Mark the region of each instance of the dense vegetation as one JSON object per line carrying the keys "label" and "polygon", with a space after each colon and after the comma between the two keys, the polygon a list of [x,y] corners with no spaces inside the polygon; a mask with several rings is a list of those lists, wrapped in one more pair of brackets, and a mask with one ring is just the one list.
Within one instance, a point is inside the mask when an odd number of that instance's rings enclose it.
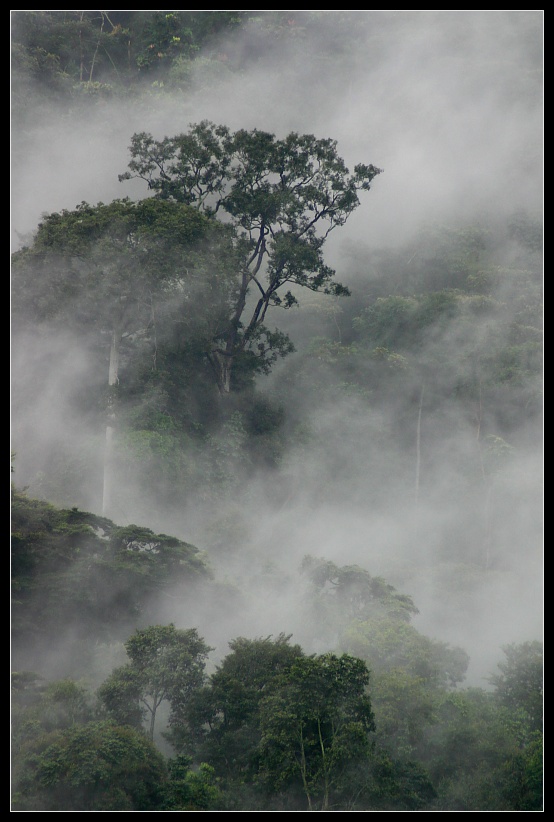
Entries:
{"label": "dense vegetation", "polygon": [[[223,594],[193,547],[139,528],[117,528],[108,520],[74,510],[63,511],[15,492],[13,507],[13,673],[12,700],[14,810],[499,810],[539,810],[542,802],[542,645],[535,641],[504,648],[506,660],[491,677],[492,689],[461,688],[469,659],[463,650],[426,638],[409,623],[417,609],[411,599],[358,566],[340,566],[307,555],[298,571],[303,581],[303,616],[309,626],[332,625],[337,633],[336,653],[307,654],[286,635],[233,639],[229,653],[207,674],[206,665],[212,651],[195,629],[153,624],[150,607],[165,591],[184,598],[200,586],[206,598]],[[94,688],[109,652],[123,642],[127,657]],[[18,668],[18,655],[24,648],[44,671],[55,657],[57,676]]]}
{"label": "dense vegetation", "polygon": [[[542,226],[540,216],[520,210],[452,225],[428,225],[394,249],[350,243],[337,272],[326,263],[325,247],[365,199],[382,169],[361,163],[349,172],[333,139],[292,132],[284,137],[203,121],[159,141],[146,131],[132,135],[128,169],[121,168],[122,189],[134,179],[145,183],[139,200],[122,197],[47,214],[12,257],[12,336],[14,351],[30,351],[30,371],[13,374],[14,441],[12,504],[12,809],[16,811],[540,811],[542,807],[542,643],[535,637],[502,646],[502,662],[489,668],[487,687],[465,686],[470,657],[464,648],[429,637],[413,624],[424,604],[405,592],[412,568],[399,566],[390,580],[359,564],[340,564],[310,542],[298,564],[281,544],[281,562],[256,557],[256,538],[297,511],[345,510],[381,512],[409,502],[413,545],[427,549],[426,511],[457,511],[429,563],[429,576],[462,593],[486,577],[514,572],[507,549],[506,512],[526,511],[519,535],[530,563],[539,559],[535,528],[529,540],[525,528],[537,510],[537,477],[522,484],[513,477],[542,443]],[[12,106],[14,133],[24,135],[30,120],[51,106],[69,115],[114,99],[146,108],[157,94],[180,99],[219,87],[285,46],[294,57],[311,41],[321,43],[320,66],[349,67],[357,59],[349,44],[363,35],[367,12],[275,11],[17,10],[12,12]],[[40,458],[27,446],[42,415],[41,397],[58,392],[72,428],[42,444]],[[229,634],[241,612],[247,621],[261,601],[284,619],[269,633],[262,617],[249,634]],[[25,488],[17,481],[21,463],[28,478]]]}

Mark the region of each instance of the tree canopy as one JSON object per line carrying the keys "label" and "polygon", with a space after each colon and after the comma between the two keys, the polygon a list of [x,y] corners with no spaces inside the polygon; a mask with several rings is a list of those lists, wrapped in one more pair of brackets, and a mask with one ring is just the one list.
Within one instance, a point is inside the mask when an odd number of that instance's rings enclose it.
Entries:
{"label": "tree canopy", "polygon": [[292,132],[283,139],[257,129],[232,131],[226,126],[203,121],[190,127],[189,132],[160,140],[145,132],[135,134],[131,141],[129,171],[120,175],[120,180],[142,179],[158,198],[186,203],[207,215],[232,225],[244,254],[236,272],[238,292],[225,326],[213,339],[210,354],[220,391],[230,392],[233,363],[239,355],[250,353],[266,369],[277,355],[287,352],[287,342],[264,326],[269,307],[289,308],[296,304],[298,287],[335,295],[348,294],[348,289],[333,280],[335,272],[324,263],[322,248],[331,230],[344,225],[359,203],[358,192],[369,190],[371,182],[382,170],[372,165],[357,164],[352,174],[338,154],[336,141]]}
{"label": "tree canopy", "polygon": [[276,677],[261,704],[261,774],[276,789],[284,786],[291,780],[301,784],[309,810],[331,811],[335,795],[341,795],[345,768],[353,763],[368,762],[371,750],[370,734],[375,730],[374,719],[368,694],[369,672],[363,661],[347,655],[324,654],[319,656],[304,657],[295,661],[289,671]]}
{"label": "tree canopy", "polygon": [[170,704],[169,724],[175,721],[175,716],[183,711],[183,706],[203,684],[205,661],[211,650],[198,635],[196,629],[178,629],[172,624],[166,626],[154,625],[138,630],[126,641],[125,646],[130,662],[125,666],[115,669],[99,690],[99,694],[109,713],[120,722],[141,725],[144,718],[148,718],[149,738],[154,739],[156,715],[159,707],[165,701]]}
{"label": "tree canopy", "polygon": [[60,732],[53,732],[34,743],[30,751],[18,784],[19,792],[15,798],[13,810],[35,811],[138,811],[158,809],[163,798],[166,765],[163,756],[143,734],[131,728],[103,720],[76,726]]}
{"label": "tree canopy", "polygon": [[174,586],[201,586],[212,574],[198,548],[179,539],[138,526],[117,527],[111,520],[75,509],[58,509],[44,502],[28,499],[24,494],[14,493],[12,503],[12,639],[14,643],[12,662],[16,669],[28,666],[26,660],[31,656],[39,670],[62,647],[69,649],[67,675],[74,674],[98,643],[127,637],[130,629],[140,620],[150,621],[150,609],[160,592]]}

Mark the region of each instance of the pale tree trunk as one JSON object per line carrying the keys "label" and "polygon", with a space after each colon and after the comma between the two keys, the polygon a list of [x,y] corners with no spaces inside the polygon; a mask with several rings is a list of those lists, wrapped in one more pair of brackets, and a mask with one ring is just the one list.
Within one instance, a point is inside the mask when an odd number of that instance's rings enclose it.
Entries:
{"label": "pale tree trunk", "polygon": [[116,417],[115,398],[113,388],[119,381],[118,373],[119,369],[119,355],[122,336],[121,331],[113,329],[110,350],[108,385],[110,390],[108,401],[103,473],[103,489],[102,516],[109,516],[112,506],[112,496],[114,449],[113,441]]}
{"label": "pale tree trunk", "polygon": [[416,440],[416,466],[415,489],[415,501],[417,506],[419,500],[420,479],[421,457],[421,422],[424,393],[424,386],[422,386],[420,396],[418,414]]}
{"label": "pale tree trunk", "polygon": [[483,451],[480,435],[483,410],[482,403],[482,382],[480,378],[479,383],[479,395],[478,406],[476,416],[476,438],[479,454],[480,466],[484,489],[484,534],[483,538],[484,550],[484,566],[487,571],[490,566],[492,542],[493,542],[493,524],[492,520],[493,502],[493,495],[494,477],[488,479],[484,464]]}
{"label": "pale tree trunk", "polygon": [[93,82],[92,81],[94,68],[98,52],[105,21],[105,17],[104,12],[101,11],[101,20],[102,20],[99,37],[96,46],[94,54],[92,60],[91,67],[89,73],[89,83]]}
{"label": "pale tree trunk", "polygon": [[328,811],[329,805],[329,792],[330,788],[329,781],[329,771],[325,747],[321,729],[321,724],[318,718],[318,733],[320,746],[323,765],[324,783],[324,793],[321,811]]}
{"label": "pale tree trunk", "polygon": [[301,758],[299,764],[300,772],[302,781],[308,804],[308,810],[311,811],[313,810],[310,791],[307,780],[307,765],[305,755],[305,749],[302,726],[300,728],[300,742]]}
{"label": "pale tree trunk", "polygon": [[152,742],[154,738],[155,723],[157,710],[164,698],[164,693],[160,694],[155,691],[152,695],[152,705],[144,698],[139,699],[145,706],[150,715],[148,726],[148,736]]}
{"label": "pale tree trunk", "polygon": [[[82,38],[82,29],[79,29],[79,35],[80,57],[80,82],[83,82],[84,72],[84,50]],[[84,17],[84,11],[81,11],[79,20],[82,24]]]}

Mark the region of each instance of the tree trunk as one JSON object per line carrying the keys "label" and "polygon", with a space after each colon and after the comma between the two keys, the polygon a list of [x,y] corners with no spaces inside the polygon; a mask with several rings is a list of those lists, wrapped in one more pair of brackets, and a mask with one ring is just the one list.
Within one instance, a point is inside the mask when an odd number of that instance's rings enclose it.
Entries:
{"label": "tree trunk", "polygon": [[419,500],[420,478],[421,456],[421,422],[424,393],[424,386],[422,386],[420,396],[418,414],[416,440],[416,466],[415,489],[415,501],[417,506]]}
{"label": "tree trunk", "polygon": [[307,766],[305,754],[305,749],[302,728],[300,728],[301,759],[299,764],[302,781],[307,800],[309,811],[313,811],[310,791],[307,780]]}
{"label": "tree trunk", "polygon": [[112,491],[113,454],[113,427],[108,423],[106,427],[103,472],[103,487],[102,514],[105,518],[109,516],[111,507]]}
{"label": "tree trunk", "polygon": [[228,395],[231,391],[231,376],[234,357],[218,351],[212,353],[209,359],[214,370],[217,384],[219,390],[222,395]]}
{"label": "tree trunk", "polygon": [[322,734],[321,723],[318,718],[318,734],[321,752],[323,766],[324,784],[324,792],[321,811],[328,811],[329,805],[329,791],[330,787],[329,782],[329,778],[328,765],[325,746]]}
{"label": "tree trunk", "polygon": [[151,713],[149,728],[149,737],[152,742],[154,741],[155,718],[156,716],[156,703],[154,700],[154,704]]}
{"label": "tree trunk", "polygon": [[112,340],[110,350],[108,385],[110,390],[108,400],[103,473],[103,490],[102,515],[108,517],[112,507],[113,461],[113,441],[116,416],[115,399],[113,387],[118,384],[119,356],[122,335],[120,331],[114,329],[112,333]]}

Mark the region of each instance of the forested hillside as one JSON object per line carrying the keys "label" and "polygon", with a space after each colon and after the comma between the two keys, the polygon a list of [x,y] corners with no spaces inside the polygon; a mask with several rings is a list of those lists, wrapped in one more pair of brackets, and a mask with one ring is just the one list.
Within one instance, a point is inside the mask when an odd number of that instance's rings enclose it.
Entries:
{"label": "forested hillside", "polygon": [[480,11],[12,10],[11,517],[12,810],[17,811],[440,811],[542,811],[543,422],[542,11]]}

